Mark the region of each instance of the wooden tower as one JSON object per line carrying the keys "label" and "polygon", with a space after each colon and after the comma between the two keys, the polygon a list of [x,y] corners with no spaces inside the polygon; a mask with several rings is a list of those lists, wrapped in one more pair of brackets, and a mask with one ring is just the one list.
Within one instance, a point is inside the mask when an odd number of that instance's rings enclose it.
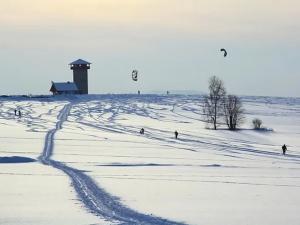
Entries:
{"label": "wooden tower", "polygon": [[81,59],[79,59],[69,64],[70,65],[70,69],[73,70],[73,81],[76,85],[80,94],[88,94],[88,69],[90,69],[90,63]]}

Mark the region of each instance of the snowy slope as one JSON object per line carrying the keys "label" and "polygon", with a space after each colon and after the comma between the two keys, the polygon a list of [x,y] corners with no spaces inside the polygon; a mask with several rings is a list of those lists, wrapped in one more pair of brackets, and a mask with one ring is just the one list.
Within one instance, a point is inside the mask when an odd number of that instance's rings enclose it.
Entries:
{"label": "snowy slope", "polygon": [[[242,129],[234,133],[222,128],[216,131],[206,129],[201,117],[201,96],[115,95],[90,95],[70,98],[66,97],[38,99],[2,98],[0,112],[0,128],[1,132],[0,157],[17,156],[26,157],[36,161],[32,162],[0,163],[1,173],[0,182],[6,184],[0,187],[0,224],[170,224],[298,224],[300,217],[297,213],[300,203],[300,152],[300,98],[244,97],[247,120]],[[251,129],[251,120],[256,117],[262,118],[265,126],[275,131],[258,132]],[[281,146],[284,142],[288,145],[288,152],[287,156],[281,156]],[[23,112],[22,118],[15,117],[13,111],[18,106]],[[179,140],[174,139],[174,130],[179,130]],[[143,127],[146,133],[140,136],[139,131]]]}

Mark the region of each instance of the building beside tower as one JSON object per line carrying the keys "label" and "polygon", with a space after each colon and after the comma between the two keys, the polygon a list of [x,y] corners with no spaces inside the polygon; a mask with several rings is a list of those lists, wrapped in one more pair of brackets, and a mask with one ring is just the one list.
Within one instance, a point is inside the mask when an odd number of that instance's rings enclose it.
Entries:
{"label": "building beside tower", "polygon": [[90,68],[91,63],[81,59],[79,59],[69,64],[71,70],[73,70],[73,82],[52,82],[52,84],[50,90],[53,94],[53,95],[68,94],[88,94],[88,71]]}
{"label": "building beside tower", "polygon": [[71,82],[53,82],[52,80],[52,84],[50,90],[53,94],[54,95],[71,94],[79,94],[78,88],[77,87],[75,83]]}

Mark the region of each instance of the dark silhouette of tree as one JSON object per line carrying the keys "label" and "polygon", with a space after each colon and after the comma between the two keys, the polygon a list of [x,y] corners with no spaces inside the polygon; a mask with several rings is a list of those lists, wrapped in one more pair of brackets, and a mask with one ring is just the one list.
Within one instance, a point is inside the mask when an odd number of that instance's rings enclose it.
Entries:
{"label": "dark silhouette of tree", "polygon": [[224,101],[226,94],[226,90],[224,86],[224,84],[222,80],[215,76],[212,76],[209,80],[209,94],[204,96],[204,101],[203,112],[206,118],[205,119],[207,123],[212,124],[215,130],[217,129],[218,119],[220,117],[223,115],[223,109]]}
{"label": "dark silhouette of tree", "polygon": [[243,115],[244,111],[240,98],[234,95],[227,95],[224,102],[224,114],[225,122],[230,130],[236,130],[237,127],[241,124],[242,124],[244,117]]}
{"label": "dark silhouette of tree", "polygon": [[256,130],[261,129],[262,122],[263,121],[257,118],[253,119],[252,121],[254,128],[254,129],[258,129]]}

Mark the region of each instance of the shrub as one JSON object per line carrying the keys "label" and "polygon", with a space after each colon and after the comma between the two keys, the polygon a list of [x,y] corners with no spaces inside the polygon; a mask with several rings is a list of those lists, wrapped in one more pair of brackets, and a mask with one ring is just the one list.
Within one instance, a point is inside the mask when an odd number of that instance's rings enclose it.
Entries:
{"label": "shrub", "polygon": [[257,118],[253,119],[252,122],[255,130],[256,129],[261,129],[262,122],[263,121]]}

